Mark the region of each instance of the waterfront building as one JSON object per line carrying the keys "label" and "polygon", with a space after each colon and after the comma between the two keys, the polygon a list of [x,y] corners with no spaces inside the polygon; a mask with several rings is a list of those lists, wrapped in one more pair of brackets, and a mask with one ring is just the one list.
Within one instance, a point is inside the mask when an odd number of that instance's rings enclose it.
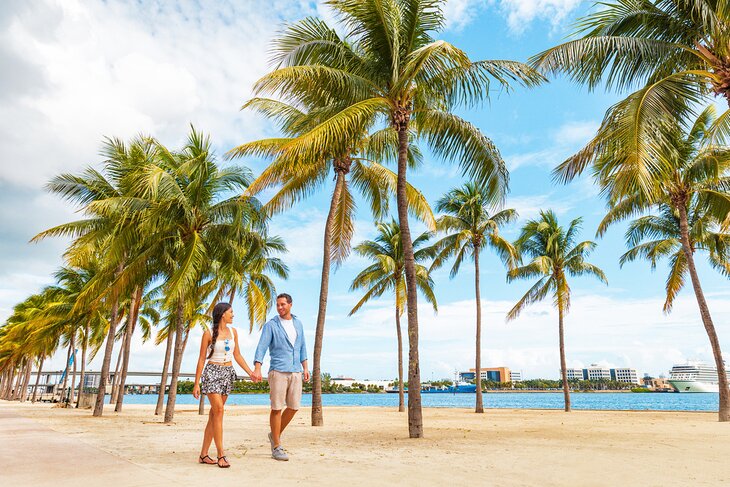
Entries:
{"label": "waterfront building", "polygon": [[584,380],[584,374],[583,369],[577,368],[567,368],[566,371],[568,380]]}
{"label": "waterfront building", "polygon": [[636,384],[640,384],[636,369],[624,367],[622,368],[608,368],[592,363],[589,367],[581,369],[577,368],[569,368],[566,370],[568,380],[610,380],[627,383]]}
{"label": "waterfront building", "polygon": [[[513,372],[507,367],[490,367],[486,368],[481,368],[480,371],[481,379],[498,382],[513,382],[522,380],[521,372]],[[460,380],[465,381],[474,381],[476,373],[476,368],[472,368],[468,371],[459,373]]]}

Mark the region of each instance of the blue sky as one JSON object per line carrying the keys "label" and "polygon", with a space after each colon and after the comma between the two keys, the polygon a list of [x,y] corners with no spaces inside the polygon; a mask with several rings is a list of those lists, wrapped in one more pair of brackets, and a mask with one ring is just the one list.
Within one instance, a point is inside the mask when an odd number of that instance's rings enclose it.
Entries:
{"label": "blue sky", "polygon": [[[190,122],[211,135],[220,155],[237,144],[277,133],[265,120],[237,109],[249,96],[253,82],[267,71],[266,46],[283,23],[316,14],[333,21],[326,8],[311,1],[172,2],[66,1],[11,2],[0,14],[0,158],[0,228],[0,320],[8,316],[14,304],[51,282],[50,275],[60,263],[65,241],[57,240],[28,245],[28,240],[39,231],[77,216],[67,204],[43,192],[43,184],[55,174],[100,163],[98,152],[103,135],[129,138],[139,133],[151,134],[173,148],[182,144]],[[631,366],[654,375],[666,373],[673,363],[689,358],[712,359],[691,291],[683,292],[669,317],[661,313],[666,268],[661,266],[653,274],[643,261],[618,268],[618,258],[625,250],[622,224],[600,239],[591,260],[606,271],[610,286],[586,278],[572,281],[573,305],[565,323],[568,366]],[[553,79],[549,84],[530,90],[516,88],[511,94],[495,91],[488,105],[459,113],[484,131],[498,146],[512,174],[506,206],[520,211],[520,221],[504,233],[514,239],[521,224],[542,209],[554,209],[564,224],[579,216],[584,218],[583,238],[591,240],[605,208],[590,180],[584,178],[565,186],[552,184],[550,170],[589,140],[607,108],[622,94],[588,90],[561,79]],[[451,0],[446,6],[448,27],[440,37],[465,50],[472,59],[511,59],[520,61],[567,38],[573,21],[591,6],[576,0]],[[482,262],[483,332],[483,365],[520,369],[525,377],[558,377],[557,317],[549,302],[532,307],[513,323],[505,324],[504,315],[530,284],[506,284],[504,268],[492,254],[485,254]],[[376,379],[396,376],[396,355],[392,300],[385,297],[348,318],[347,313],[360,296],[347,292],[352,279],[366,262],[354,256],[332,276],[322,367],[331,374]],[[473,368],[474,310],[472,265],[464,265],[460,274],[451,281],[445,268],[435,274],[440,312],[436,315],[425,305],[420,309],[422,378],[452,377],[454,369]],[[285,238],[290,251],[284,258],[292,270],[290,281],[277,283],[278,289],[295,295],[295,312],[303,319],[311,350],[319,284],[322,232],[331,186],[325,186],[320,193],[272,221],[272,232]],[[449,189],[463,183],[457,168],[439,161],[426,151],[426,164],[409,178],[433,203]],[[730,346],[728,283],[702,262],[699,269],[722,344]],[[131,368],[138,370],[158,370],[164,350],[135,340]],[[373,224],[364,204],[359,206],[355,243],[373,236]],[[243,355],[250,358],[259,334],[242,335]],[[193,370],[198,344],[189,347],[182,368]],[[236,161],[260,172],[265,160]],[[237,302],[238,326],[245,329],[245,309]],[[60,367],[63,360],[57,356],[51,364]],[[98,357],[90,367],[99,368]]]}

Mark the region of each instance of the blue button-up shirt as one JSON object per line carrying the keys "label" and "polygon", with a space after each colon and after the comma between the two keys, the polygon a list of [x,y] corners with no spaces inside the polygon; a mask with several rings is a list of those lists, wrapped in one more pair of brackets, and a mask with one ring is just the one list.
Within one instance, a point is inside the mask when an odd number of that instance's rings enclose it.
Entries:
{"label": "blue button-up shirt", "polygon": [[285,330],[278,315],[266,322],[262,329],[262,333],[255,353],[254,362],[262,363],[267,350],[269,351],[270,357],[270,370],[275,370],[281,372],[302,372],[302,367],[301,363],[307,359],[306,347],[302,323],[296,316],[292,315],[293,324],[296,331],[296,338],[293,346],[289,341]]}

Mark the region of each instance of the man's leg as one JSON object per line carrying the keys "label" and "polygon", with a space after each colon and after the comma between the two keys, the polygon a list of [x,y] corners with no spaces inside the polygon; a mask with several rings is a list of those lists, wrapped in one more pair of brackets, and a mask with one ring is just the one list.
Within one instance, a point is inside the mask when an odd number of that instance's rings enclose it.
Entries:
{"label": "man's leg", "polygon": [[288,378],[286,396],[286,403],[287,407],[283,412],[281,422],[280,435],[290,422],[297,412],[301,405],[302,387],[302,373],[291,373]]}
{"label": "man's leg", "polygon": [[286,408],[283,412],[280,417],[280,430],[279,435],[283,434],[285,429],[297,412],[299,410],[290,408]]}
{"label": "man's leg", "polygon": [[280,446],[280,436],[282,429],[282,410],[273,410],[273,408],[270,412],[270,425],[272,440],[275,448],[276,447]]}

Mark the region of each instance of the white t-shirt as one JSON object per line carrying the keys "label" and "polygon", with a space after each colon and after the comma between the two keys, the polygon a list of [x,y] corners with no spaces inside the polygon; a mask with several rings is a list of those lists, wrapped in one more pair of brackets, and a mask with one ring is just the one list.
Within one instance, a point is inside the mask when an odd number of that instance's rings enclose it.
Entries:
{"label": "white t-shirt", "polygon": [[287,320],[280,318],[280,321],[287,335],[287,337],[293,347],[296,341],[297,333],[293,323],[293,319]]}

